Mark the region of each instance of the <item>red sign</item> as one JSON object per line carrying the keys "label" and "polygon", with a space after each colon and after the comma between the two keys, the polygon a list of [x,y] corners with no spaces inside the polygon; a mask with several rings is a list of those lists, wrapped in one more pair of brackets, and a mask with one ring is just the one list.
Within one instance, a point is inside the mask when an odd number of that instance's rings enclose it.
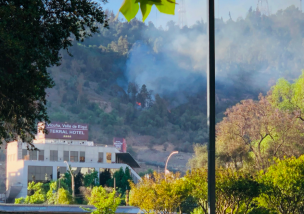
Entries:
{"label": "red sign", "polygon": [[126,140],[123,138],[118,138],[114,137],[113,140],[113,144],[116,148],[118,150],[121,152],[126,153],[127,147]]}
{"label": "red sign", "polygon": [[[80,140],[88,140],[88,124],[70,123],[51,122],[53,123],[50,123],[46,124],[46,130],[49,132],[44,137],[48,139],[61,139]],[[38,133],[39,139],[42,134],[42,132]]]}

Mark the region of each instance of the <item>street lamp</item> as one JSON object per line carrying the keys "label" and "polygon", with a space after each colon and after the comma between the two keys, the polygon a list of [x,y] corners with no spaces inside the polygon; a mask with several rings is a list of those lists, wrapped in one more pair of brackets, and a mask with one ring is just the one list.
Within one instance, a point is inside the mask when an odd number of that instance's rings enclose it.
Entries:
{"label": "street lamp", "polygon": [[165,169],[165,173],[166,175],[168,170],[167,169],[167,165],[169,160],[172,155],[177,154],[178,154],[178,151],[173,151],[168,157],[166,162]]}
{"label": "street lamp", "polygon": [[72,197],[75,198],[75,191],[74,180],[74,176],[71,170],[70,166],[69,166],[67,161],[64,161],[64,164],[65,162],[69,170],[70,176],[71,174],[72,188]]}

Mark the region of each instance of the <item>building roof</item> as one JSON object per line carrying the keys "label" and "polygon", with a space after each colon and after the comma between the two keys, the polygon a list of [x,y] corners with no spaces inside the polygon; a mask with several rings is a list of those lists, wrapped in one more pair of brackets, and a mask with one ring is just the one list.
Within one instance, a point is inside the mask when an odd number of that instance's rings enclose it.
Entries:
{"label": "building roof", "polygon": [[140,167],[136,160],[128,153],[116,153],[116,160],[120,160],[124,163],[128,165],[133,168],[140,168]]}

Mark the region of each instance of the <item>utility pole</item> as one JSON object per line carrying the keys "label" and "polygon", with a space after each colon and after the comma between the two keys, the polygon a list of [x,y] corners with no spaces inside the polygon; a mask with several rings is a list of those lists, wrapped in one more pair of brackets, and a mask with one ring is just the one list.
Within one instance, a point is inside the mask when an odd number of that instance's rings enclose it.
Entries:
{"label": "utility pole", "polygon": [[209,130],[208,157],[208,214],[215,214],[215,171],[215,19],[215,15],[214,0],[207,0],[208,28],[208,58],[207,67],[208,65],[207,72],[207,123]]}

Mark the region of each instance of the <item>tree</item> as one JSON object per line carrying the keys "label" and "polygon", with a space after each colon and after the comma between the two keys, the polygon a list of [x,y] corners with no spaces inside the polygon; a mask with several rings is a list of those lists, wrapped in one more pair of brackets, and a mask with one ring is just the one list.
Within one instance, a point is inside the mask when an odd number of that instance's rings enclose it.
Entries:
{"label": "tree", "polygon": [[102,172],[100,174],[100,185],[104,187],[106,185],[107,181],[111,179],[111,174],[110,169],[106,168],[108,169],[106,169]]}
{"label": "tree", "polygon": [[276,109],[269,103],[268,99],[260,95],[259,101],[245,100],[229,109],[225,113],[226,117],[224,117],[222,122],[218,123],[217,128],[217,151],[219,159],[223,164],[230,165],[235,168],[243,167],[245,162],[253,164],[256,169],[266,169],[270,163],[268,160],[274,157],[294,156],[298,156],[303,153],[303,136],[298,133],[303,131],[303,126],[294,116],[287,112]]}
{"label": "tree", "polygon": [[302,74],[302,75],[291,84],[286,80],[283,78],[278,80],[277,84],[276,85],[272,87],[271,91],[269,93],[269,99],[272,105],[282,110],[288,111],[296,115],[296,117],[303,121],[304,121],[304,91],[303,87],[304,81],[304,70]]}
{"label": "tree", "polygon": [[[47,200],[47,204],[72,204],[73,200],[73,199],[71,195],[68,190],[62,187],[58,189],[57,183],[56,181],[52,181],[49,185],[49,189],[46,195]],[[62,185],[62,183],[60,180],[61,184]],[[67,186],[66,187],[68,186],[64,185],[62,186]]]}
{"label": "tree", "polygon": [[99,184],[98,177],[98,173],[97,171],[93,171],[95,172],[85,174],[84,177],[84,185],[85,187],[89,187],[93,188],[94,186],[98,186]]}
{"label": "tree", "polygon": [[41,204],[45,202],[46,200],[46,196],[43,187],[44,184],[39,182],[37,183],[35,183],[34,181],[28,184],[28,189],[29,191],[33,191],[33,194],[24,198],[23,197],[15,199],[15,204]]}
{"label": "tree", "polygon": [[[230,169],[222,169],[218,168],[216,171],[216,207],[217,213],[223,214],[228,213],[240,214],[247,213],[251,210],[251,206],[254,200],[259,197],[260,193],[259,183],[256,181],[255,177],[242,171],[234,171]],[[200,207],[202,212],[208,214],[207,197],[207,170],[202,168],[192,169],[192,171],[186,175],[186,177],[191,185],[191,194],[194,198]]]}
{"label": "tree", "polygon": [[194,154],[192,158],[190,160],[189,158],[188,164],[192,169],[199,168],[206,168],[207,166],[208,159],[207,154],[207,145],[201,145],[197,144],[195,145],[194,146]]}
{"label": "tree", "polygon": [[291,213],[295,213],[299,214],[304,212],[304,203],[303,205],[304,198],[304,157],[303,155],[298,158],[293,157],[280,160],[276,158],[276,163],[268,168],[266,171],[261,171],[259,177],[259,182],[261,183],[262,193],[259,199],[259,203],[263,206],[278,213],[286,214]]}
{"label": "tree", "polygon": [[224,214],[226,213],[245,214],[252,210],[251,209],[254,201],[260,194],[260,184],[256,181],[255,177],[242,171],[235,171],[228,169],[222,170],[218,169],[216,179],[217,183],[216,184],[216,198],[217,196],[216,207],[217,213],[221,213]]}
{"label": "tree", "polygon": [[0,99],[0,137],[1,139],[0,144],[4,140],[8,142],[12,140],[16,140],[18,136],[25,142],[31,142],[37,130],[37,122],[43,121],[50,122],[46,112],[46,89],[55,86],[47,68],[54,65],[59,65],[61,57],[58,52],[62,49],[67,49],[72,45],[74,40],[81,41],[99,31],[99,29],[96,23],[100,23],[107,28],[107,23],[104,13],[99,5],[93,1],[89,0],[76,0],[66,1],[48,0],[44,1],[30,0],[17,0],[11,1],[0,0],[0,12],[1,16],[0,31],[0,84],[1,88]]}
{"label": "tree", "polygon": [[198,168],[196,169],[192,169],[192,171],[186,175],[186,176],[190,183],[192,187],[192,192],[191,194],[194,198],[199,206],[200,206],[204,213],[208,213],[207,196],[208,189],[207,191],[207,170],[202,168]]}
{"label": "tree", "polygon": [[172,213],[178,211],[182,214],[182,208],[181,204],[188,198],[190,194],[192,189],[190,184],[186,178],[180,178],[180,174],[175,174],[167,175],[154,173],[153,178],[149,178],[143,177],[141,181],[137,184],[131,183],[130,200],[130,204],[133,206],[138,206],[143,212],[148,213],[154,213],[152,212],[161,213]]}
{"label": "tree", "polygon": [[123,195],[125,194],[126,190],[130,190],[130,186],[129,181],[133,182],[132,181],[132,178],[130,172],[130,170],[127,166],[124,171],[122,167],[120,169],[113,174],[113,178],[107,181],[107,185],[110,187],[114,187],[114,178],[115,180],[116,188],[119,190],[117,191]]}
{"label": "tree", "polygon": [[[28,190],[33,193],[32,194],[27,196],[24,198],[23,197],[15,199],[15,204],[44,204],[42,203],[51,204],[71,204],[73,201],[72,197],[68,190],[61,187],[61,188],[57,189],[57,182],[55,181],[51,181],[51,182],[44,184],[40,182],[36,183],[32,182],[28,184]],[[61,181],[61,185],[67,187],[67,185]]]}
{"label": "tree", "polygon": [[149,106],[148,101],[151,95],[149,93],[145,84],[143,85],[142,86],[139,93],[138,92],[137,99],[138,103],[140,103],[142,108],[146,107],[148,104]]}
{"label": "tree", "polygon": [[132,104],[135,104],[136,100],[136,98],[139,88],[138,90],[138,85],[135,83],[130,82],[128,85],[127,93],[128,93],[130,100]]}
{"label": "tree", "polygon": [[115,212],[121,201],[120,197],[118,196],[116,196],[116,194],[115,189],[113,192],[109,193],[101,186],[97,187],[95,187],[92,189],[91,196],[88,196],[89,205],[93,205],[96,209],[97,210],[94,210],[86,208],[81,208],[87,211],[89,211],[93,214],[115,214]]}

